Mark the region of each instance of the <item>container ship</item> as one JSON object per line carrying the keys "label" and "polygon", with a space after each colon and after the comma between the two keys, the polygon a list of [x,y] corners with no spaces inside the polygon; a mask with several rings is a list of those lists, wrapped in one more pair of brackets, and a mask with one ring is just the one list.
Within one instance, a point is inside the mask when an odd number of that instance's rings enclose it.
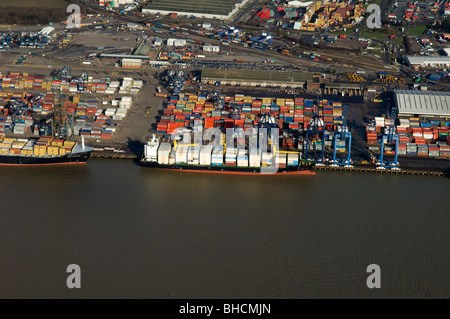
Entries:
{"label": "container ship", "polygon": [[[141,166],[172,170],[201,173],[233,174],[238,175],[262,175],[264,167],[269,168],[272,164],[272,154],[262,153],[256,149],[249,149],[227,148],[223,146],[203,145],[176,146],[168,142],[161,142],[154,134],[152,138],[145,146],[143,158],[141,160]],[[315,175],[311,170],[314,165],[314,161],[299,161],[300,156],[299,152],[279,151],[274,157],[278,168],[274,175]]]}
{"label": "container ship", "polygon": [[52,117],[51,122],[52,132],[51,136],[45,135],[38,138],[23,139],[7,138],[4,134],[0,134],[0,165],[19,166],[44,165],[79,164],[86,164],[93,150],[91,147],[85,146],[84,137],[82,137],[81,145],[74,141],[74,137],[73,118],[69,119],[65,109],[64,104],[60,102],[60,93],[56,91],[54,93]]}
{"label": "container ship", "polygon": [[92,152],[92,148],[84,145],[84,139],[81,145],[73,141],[59,139],[55,139],[50,136],[42,136],[38,139],[23,139],[7,138],[3,135],[0,135],[0,165],[16,166],[47,165],[74,164],[86,164]]}

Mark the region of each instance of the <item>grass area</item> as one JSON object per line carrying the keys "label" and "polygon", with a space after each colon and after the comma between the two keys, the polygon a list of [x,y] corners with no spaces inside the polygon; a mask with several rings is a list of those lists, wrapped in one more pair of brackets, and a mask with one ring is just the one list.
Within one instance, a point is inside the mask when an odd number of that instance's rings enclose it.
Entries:
{"label": "grass area", "polygon": [[381,28],[379,29],[366,29],[362,31],[361,36],[367,38],[371,39],[386,40],[389,36],[393,35],[397,35],[399,33],[396,29],[392,28]]}
{"label": "grass area", "polygon": [[33,7],[54,8],[63,8],[67,7],[68,3],[63,0],[38,0],[40,1],[32,0],[18,0],[14,1],[8,0],[0,0],[0,7]]}
{"label": "grass area", "polygon": [[375,49],[371,50],[371,53],[374,55],[380,56],[381,58],[382,52],[381,48],[373,48]]}
{"label": "grass area", "polygon": [[354,28],[347,28],[345,31],[341,30],[343,31],[338,31],[332,32],[329,34],[334,35],[342,35],[340,34],[349,35],[353,35],[355,30],[357,29],[356,27]]}
{"label": "grass area", "polygon": [[407,33],[409,34],[416,35],[420,35],[424,34],[427,29],[428,29],[426,25],[420,25],[418,26],[412,27],[407,29]]}
{"label": "grass area", "polygon": [[398,46],[403,47],[404,43],[403,41],[403,37],[396,37],[394,40],[394,41]]}

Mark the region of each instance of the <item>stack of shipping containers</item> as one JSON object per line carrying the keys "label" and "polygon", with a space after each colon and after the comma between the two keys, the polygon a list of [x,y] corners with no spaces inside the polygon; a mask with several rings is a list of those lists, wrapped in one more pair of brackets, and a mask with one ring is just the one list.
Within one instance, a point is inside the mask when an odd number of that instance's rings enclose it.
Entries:
{"label": "stack of shipping containers", "polygon": [[[395,131],[398,135],[399,139],[398,152],[399,155],[423,156],[449,158],[448,150],[450,146],[449,144],[450,122],[441,120],[427,120],[415,117],[401,118],[395,124]],[[379,143],[383,134],[387,134],[389,126],[393,124],[390,119],[386,119],[378,116],[375,120],[375,125],[369,125],[366,127],[367,143],[373,145]],[[394,151],[393,147],[386,147],[385,154],[392,154]]]}

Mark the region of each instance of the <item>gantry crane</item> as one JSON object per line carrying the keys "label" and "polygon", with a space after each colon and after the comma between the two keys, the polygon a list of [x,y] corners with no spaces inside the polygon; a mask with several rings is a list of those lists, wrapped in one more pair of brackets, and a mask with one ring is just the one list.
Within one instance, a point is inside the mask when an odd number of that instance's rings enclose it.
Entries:
{"label": "gantry crane", "polygon": [[[320,116],[319,106],[320,94],[317,94],[317,103],[314,107],[314,114],[311,120],[308,124],[304,152],[306,160],[314,160],[318,164],[324,164],[324,135],[325,128],[323,119]],[[317,144],[313,142],[319,141],[317,140],[321,140],[321,150],[317,150]],[[310,138],[312,143],[312,154],[310,154],[310,149],[311,147],[310,142]],[[317,155],[318,151],[320,151],[320,156]]]}
{"label": "gantry crane", "polygon": [[377,163],[378,167],[378,169],[384,169],[389,168],[394,169],[398,169],[398,158],[399,138],[397,134],[394,134],[392,138],[393,142],[395,142],[395,153],[394,160],[393,162],[385,161],[384,160],[384,145],[388,137],[387,135],[383,135],[381,140],[380,157]]}
{"label": "gantry crane", "polygon": [[393,142],[393,137],[395,133],[395,126],[397,110],[397,107],[393,106],[395,107],[392,107],[390,117],[390,124],[388,128],[388,141],[391,145]]}
{"label": "gantry crane", "polygon": [[[339,133],[338,129],[335,130],[334,137],[333,159],[332,160],[333,165],[344,166],[350,166],[352,162],[351,161],[352,134],[348,128],[348,111],[349,105],[343,105],[343,124]],[[345,141],[347,150],[347,155],[346,159],[336,159],[337,145],[338,137],[339,136],[341,141]]]}
{"label": "gantry crane", "polygon": [[66,136],[67,140],[73,141],[74,137],[73,116],[69,117],[61,100],[60,92],[57,90],[53,90],[53,105],[52,128],[52,136],[55,138],[62,138]]}

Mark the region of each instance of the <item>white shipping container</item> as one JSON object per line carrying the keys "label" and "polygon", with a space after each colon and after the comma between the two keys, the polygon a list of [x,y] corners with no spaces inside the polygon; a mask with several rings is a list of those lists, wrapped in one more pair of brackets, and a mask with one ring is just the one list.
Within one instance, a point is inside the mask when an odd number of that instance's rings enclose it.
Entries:
{"label": "white shipping container", "polygon": [[277,163],[286,164],[287,160],[287,158],[286,153],[278,153],[275,159]]}
{"label": "white shipping container", "polygon": [[175,163],[179,164],[180,163],[188,163],[188,152],[190,147],[188,146],[186,146],[177,147],[177,148],[175,152]]}
{"label": "white shipping container", "polygon": [[105,115],[110,116],[112,116],[116,114],[116,110],[118,109],[113,108],[109,108],[105,110]]}
{"label": "white shipping container", "polygon": [[161,164],[169,164],[169,158],[171,150],[171,144],[169,143],[161,143],[158,149],[158,163]]}
{"label": "white shipping container", "polygon": [[403,127],[408,127],[410,126],[410,122],[409,119],[399,119],[400,123],[400,125],[398,126]]}
{"label": "white shipping container", "polygon": [[211,158],[213,147],[212,145],[205,145],[201,147],[200,154],[200,165],[211,165]]}
{"label": "white shipping container", "polygon": [[104,93],[107,94],[113,94],[117,91],[116,90],[115,88],[109,88],[105,90]]}
{"label": "white shipping container", "polygon": [[[194,147],[190,147],[188,156],[188,160],[191,162],[196,161],[198,163],[200,156],[200,146],[192,146]],[[194,164],[193,162],[192,164]]]}

